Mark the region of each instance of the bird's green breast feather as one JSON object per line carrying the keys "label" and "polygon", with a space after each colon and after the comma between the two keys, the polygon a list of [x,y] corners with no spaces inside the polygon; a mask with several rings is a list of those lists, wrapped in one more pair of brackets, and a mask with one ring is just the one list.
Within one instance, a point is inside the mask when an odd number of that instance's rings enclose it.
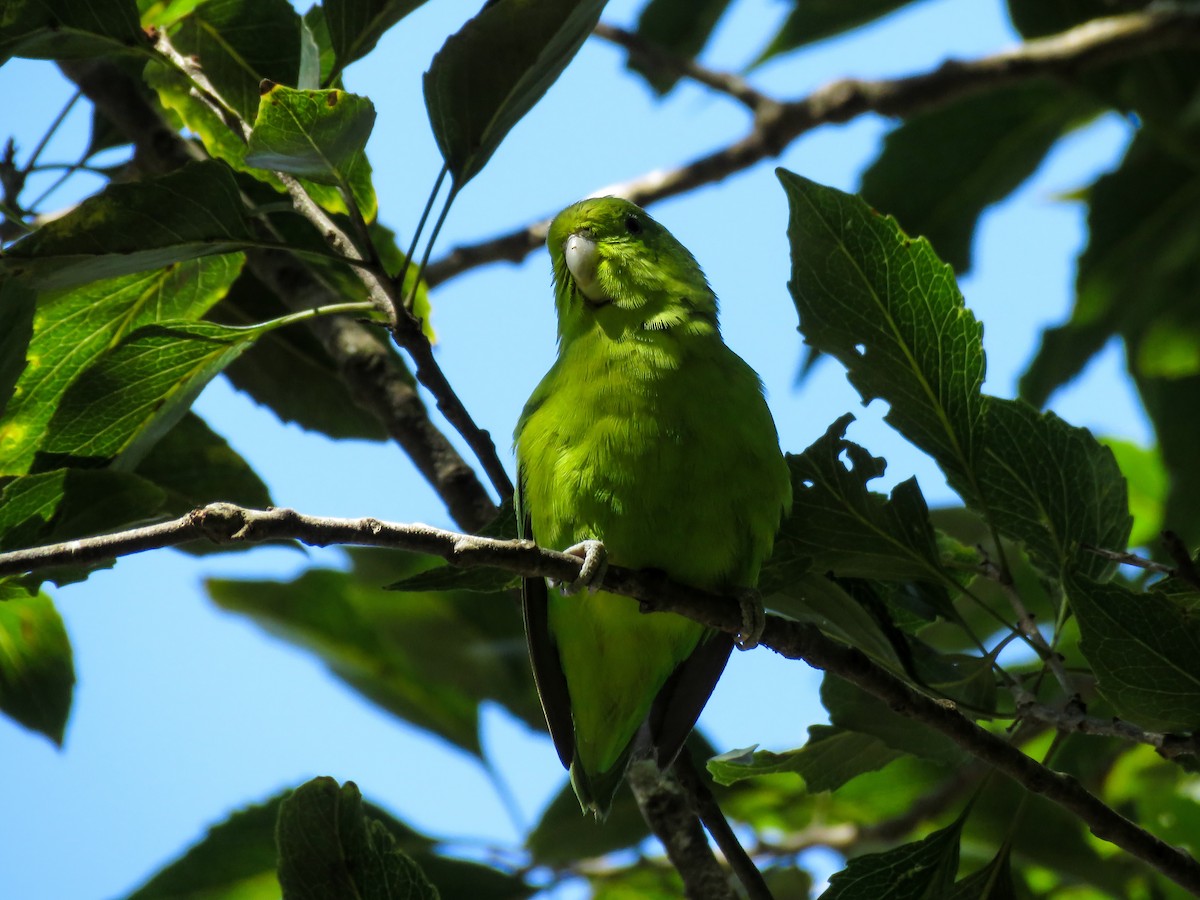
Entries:
{"label": "bird's green breast feather", "polygon": [[[586,539],[603,540],[611,563],[634,568],[653,567],[682,582],[717,590],[753,586],[791,496],[787,468],[778,449],[776,432],[756,374],[714,335],[682,341],[670,332],[635,332],[615,342],[598,327],[591,335],[564,344],[558,360],[530,398],[517,429],[516,442],[524,503],[538,544],[561,549]],[[548,615],[570,691],[580,761],[589,772],[603,772],[617,760],[666,678],[692,651],[705,632],[703,626],[676,616],[641,616],[633,600],[607,595],[564,597],[552,593]]]}

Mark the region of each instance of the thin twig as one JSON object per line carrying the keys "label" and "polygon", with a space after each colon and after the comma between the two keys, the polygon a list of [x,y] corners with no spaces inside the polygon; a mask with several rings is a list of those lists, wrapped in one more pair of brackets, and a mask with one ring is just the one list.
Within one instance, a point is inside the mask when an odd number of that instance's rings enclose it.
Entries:
{"label": "thin twig", "polygon": [[1077,703],[1069,704],[1065,710],[1030,700],[1017,702],[1017,717],[1036,720],[1052,727],[1059,731],[1117,738],[1151,746],[1167,759],[1200,754],[1200,735],[1184,735],[1147,731],[1116,717],[1106,719],[1087,715],[1086,709]]}
{"label": "thin twig", "polygon": [[704,776],[698,772],[686,748],[677,758],[673,766],[676,778],[687,793],[700,820],[714,840],[745,890],[749,900],[775,900],[762,874],[741,844],[713,795]]}
{"label": "thin twig", "polygon": [[[1200,10],[1181,6],[1093,20],[1053,36],[1027,42],[1012,49],[970,61],[947,61],[929,72],[903,78],[875,81],[844,79],[833,82],[800,99],[777,103],[770,114],[757,114],[752,130],[742,138],[677,168],[656,170],[629,181],[609,186],[606,191],[644,206],[727,178],[783,151],[800,136],[822,125],[843,123],[869,112],[902,118],[976,94],[1042,77],[1056,77],[1069,81],[1080,72],[1110,62],[1169,47],[1200,45]],[[548,220],[542,220],[480,243],[458,247],[430,265],[425,276],[432,287],[472,268],[499,261],[518,262],[544,242]]]}
{"label": "thin twig", "polygon": [[1038,654],[1047,668],[1051,671],[1066,696],[1070,697],[1076,692],[1068,677],[1062,663],[1062,659],[1054,648],[1047,642],[1037,626],[1035,616],[1027,609],[1021,596],[1014,586],[1011,574],[996,565],[982,545],[978,545],[976,549],[980,554],[982,562],[980,568],[983,574],[999,585],[1017,617],[1017,629]]}
{"label": "thin twig", "polygon": [[772,109],[778,102],[754,88],[740,76],[731,73],[714,70],[697,63],[694,59],[669,52],[656,45],[644,40],[636,33],[602,22],[594,28],[595,35],[626,50],[630,58],[648,68],[672,75],[682,76],[732,98],[754,113]]}
{"label": "thin twig", "polygon": [[[430,554],[462,567],[488,566],[531,577],[548,577],[565,584],[577,578],[582,561],[578,557],[540,548],[527,540],[502,541],[451,532],[422,525],[402,525],[371,519],[338,519],[307,516],[288,509],[249,510],[230,504],[212,504],[170,522],[33,549],[0,554],[0,576],[64,565],[81,565],[206,537],[218,543],[292,539],[311,545],[350,544],[392,547]],[[811,625],[768,614],[761,643],[782,655],[834,673],[887,703],[893,711],[934,728],[976,757],[1028,789],[1062,806],[1086,824],[1096,836],[1125,850],[1187,889],[1200,894],[1200,865],[1190,855],[1150,834],[1094,796],[1073,777],[1051,771],[1004,740],[979,727],[948,702],[935,700],[913,689],[858,650],[838,643]],[[658,571],[635,571],[610,565],[599,588],[640,600],[644,610],[679,614],[735,636],[743,627],[740,607],[733,598],[679,584]]]}

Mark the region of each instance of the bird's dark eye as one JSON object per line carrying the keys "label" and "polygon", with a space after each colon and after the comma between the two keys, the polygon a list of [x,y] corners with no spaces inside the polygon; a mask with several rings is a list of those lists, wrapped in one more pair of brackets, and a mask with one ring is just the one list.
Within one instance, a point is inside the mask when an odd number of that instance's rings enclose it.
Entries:
{"label": "bird's dark eye", "polygon": [[634,215],[628,215],[624,221],[625,228],[629,234],[636,235],[642,232],[642,225],[638,218]]}

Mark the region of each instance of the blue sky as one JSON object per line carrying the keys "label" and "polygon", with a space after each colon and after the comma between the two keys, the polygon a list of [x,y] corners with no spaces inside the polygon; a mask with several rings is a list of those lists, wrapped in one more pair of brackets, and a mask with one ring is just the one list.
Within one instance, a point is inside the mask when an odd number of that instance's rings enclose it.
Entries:
{"label": "blue sky", "polygon": [[[0,894],[32,900],[111,897],[130,890],[234,810],[321,773],[356,781],[367,795],[421,830],[483,846],[513,844],[518,834],[480,767],[466,756],[392,718],[328,676],[318,661],[213,608],[199,588],[203,576],[287,577],[312,565],[338,563],[337,551],[264,551],[199,561],[168,551],[135,557],[55,595],[74,643],[79,684],[64,751],[3,719],[0,746],[8,771],[6,815],[0,818]],[[685,83],[663,102],[624,70],[621,50],[590,40],[570,68],[459,198],[439,241],[440,252],[546,216],[600,187],[681,163],[742,136],[750,122],[740,106]],[[769,162],[720,184],[655,206],[652,212],[697,255],[721,299],[726,340],[763,375],[785,450],[801,451],[846,410],[859,416],[849,435],[890,462],[882,488],[915,474],[932,505],[954,501],[935,467],[882,423],[882,404],[863,409],[836,362],[824,361],[798,390],[793,386],[802,349],[787,283],[786,204]],[[969,305],[985,325],[989,392],[1010,397],[1043,327],[1063,319],[1070,305],[1074,255],[1084,242],[1082,207],[1060,198],[1115,165],[1131,132],[1128,124],[1111,115],[1066,139],[1018,194],[987,212],[976,235],[976,269],[960,283]],[[511,467],[508,437],[524,400],[554,357],[554,325],[547,258],[537,252],[522,265],[498,264],[467,274],[433,293],[439,362],[478,422],[496,436]],[[286,425],[218,379],[199,399],[198,411],[259,470],[279,504],[314,513],[452,525],[438,500],[395,446],[333,442]],[[422,109],[420,75],[445,36],[460,25],[468,4],[433,0],[389,33],[372,56],[346,72],[347,87],[373,99],[379,114],[370,147],[383,222],[409,235],[440,164]],[[777,60],[750,75],[757,87],[778,97],[797,97],[839,76],[886,77],[930,69],[947,56],[976,57],[1015,42],[999,0],[927,0],[857,35]],[[803,744],[808,724],[822,720],[815,672],[761,650],[736,655],[700,723],[721,750],[756,744],[779,750]],[[565,780],[549,741],[494,708],[484,714],[484,741],[528,825]],[[1069,422],[1146,444],[1150,430],[1120,373],[1120,352],[1113,346],[1051,404]],[[869,115],[812,133],[789,149],[777,163],[832,186],[852,191],[891,122]],[[8,97],[0,138],[15,133],[19,151],[28,152],[70,93],[50,64],[14,61],[0,68],[0,96]],[[789,6],[776,0],[739,0],[704,58],[713,67],[739,69],[755,56]],[[82,106],[43,155],[43,161],[71,161],[88,138]],[[631,27],[640,3],[613,0],[604,19]],[[64,204],[95,186],[84,180],[55,197]],[[792,716],[779,716],[780,698],[792,698]]]}

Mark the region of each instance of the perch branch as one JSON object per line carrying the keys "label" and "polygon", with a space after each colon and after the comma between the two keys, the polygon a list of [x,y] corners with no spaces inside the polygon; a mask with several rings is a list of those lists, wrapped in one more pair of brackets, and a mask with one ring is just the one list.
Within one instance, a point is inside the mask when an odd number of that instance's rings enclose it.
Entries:
{"label": "perch branch", "polygon": [[[348,519],[314,517],[286,509],[252,510],[218,502],[166,523],[0,555],[0,575],[17,574],[61,565],[86,564],[205,537],[219,544],[291,539],[315,546],[349,544],[390,547],[431,554],[459,567],[489,566],[513,573],[571,584],[583,563],[578,557],[540,548],[528,541],[505,541],[465,535],[427,526],[389,523],[370,518]],[[780,654],[834,673],[887,703],[892,710],[940,731],[979,760],[999,770],[1031,792],[1041,794],[1076,815],[1098,837],[1128,852],[1190,891],[1200,894],[1200,865],[1190,855],[1162,841],[1112,809],[1070,776],[1056,773],[961,714],[950,702],[934,700],[910,687],[857,650],[838,643],[813,626],[769,614],[761,643]],[[742,628],[740,608],[732,598],[675,583],[662,573],[609,566],[601,588],[639,600],[646,611],[673,612],[735,636]]]}
{"label": "perch branch", "polygon": [[[969,61],[949,60],[929,72],[888,80],[840,79],[822,87],[805,97],[790,101],[755,100],[755,120],[750,132],[739,140],[676,168],[655,171],[597,192],[617,194],[643,206],[722,180],[780,153],[800,136],[822,125],[843,123],[867,112],[903,118],[974,94],[1042,77],[1070,79],[1080,71],[1155,50],[1200,44],[1200,10],[1178,7],[1096,19],[1056,35],[1029,41],[1009,50]],[[431,287],[472,268],[498,261],[518,262],[544,242],[548,221],[540,221],[480,243],[458,247],[429,266],[425,274]],[[612,41],[617,30],[606,27],[599,34]],[[693,78],[697,73],[681,67],[680,73]],[[721,80],[720,73],[709,73],[708,81]],[[709,85],[729,94],[728,81],[725,86]]]}

